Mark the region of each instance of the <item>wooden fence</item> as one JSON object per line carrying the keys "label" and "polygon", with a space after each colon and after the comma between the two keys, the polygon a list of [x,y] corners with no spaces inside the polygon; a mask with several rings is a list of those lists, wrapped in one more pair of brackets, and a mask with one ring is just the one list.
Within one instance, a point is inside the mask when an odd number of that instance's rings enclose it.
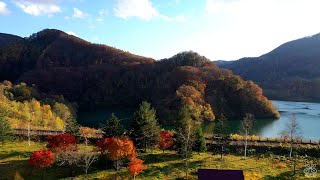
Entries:
{"label": "wooden fence", "polygon": [[[44,130],[30,130],[30,135],[33,136],[46,136],[53,135],[64,134],[64,131],[60,131]],[[28,136],[29,131],[27,130],[29,129],[13,129],[15,130],[15,134],[18,135]]]}
{"label": "wooden fence", "polygon": [[[255,136],[257,137],[251,138],[253,137],[249,137],[247,141],[250,142],[268,143],[290,143],[290,140],[283,138],[266,138]],[[320,141],[316,141],[300,139],[294,139],[293,142],[293,144],[313,145],[319,145],[320,143]],[[219,139],[220,138],[213,134],[206,134],[205,137],[207,141],[207,143],[211,143]],[[240,138],[233,138],[231,136],[229,140],[232,142],[241,142],[245,140],[244,137]]]}
{"label": "wooden fence", "polygon": [[[63,134],[66,132],[62,131],[45,130],[37,130],[31,129],[30,132],[30,136],[49,136],[54,135]],[[21,136],[28,136],[28,129],[13,129],[15,130],[15,134]],[[97,132],[93,138],[102,138],[103,136],[103,132]],[[80,137],[79,134],[78,136]]]}

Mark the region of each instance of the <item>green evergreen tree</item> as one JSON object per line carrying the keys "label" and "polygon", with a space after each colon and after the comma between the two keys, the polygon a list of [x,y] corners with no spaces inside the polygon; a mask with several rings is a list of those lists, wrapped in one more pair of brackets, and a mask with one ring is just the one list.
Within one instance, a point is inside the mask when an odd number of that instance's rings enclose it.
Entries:
{"label": "green evergreen tree", "polygon": [[222,114],[221,114],[219,118],[218,118],[216,123],[215,126],[214,130],[215,138],[219,145],[220,145],[221,149],[220,154],[221,152],[221,159],[223,159],[224,147],[229,144],[230,141],[228,127],[228,121],[226,117]]}
{"label": "green evergreen tree", "polygon": [[195,136],[194,134],[195,141],[193,146],[193,150],[199,153],[200,155],[200,152],[205,152],[207,149],[206,144],[206,140],[201,126],[200,125],[196,128],[195,132]]}
{"label": "green evergreen tree", "polygon": [[120,137],[124,134],[124,130],[119,119],[116,117],[114,113],[112,113],[110,118],[106,121],[106,123],[102,128],[102,129],[105,133],[105,136],[108,137]]}
{"label": "green evergreen tree", "polygon": [[71,134],[75,136],[79,134],[80,127],[75,118],[71,117],[72,118],[68,118],[66,122],[66,126],[65,130],[66,132]]}
{"label": "green evergreen tree", "polygon": [[11,127],[10,124],[4,117],[0,116],[0,143],[3,143],[8,142],[13,140],[15,135],[14,131]]}
{"label": "green evergreen tree", "polygon": [[158,124],[156,117],[156,113],[155,109],[151,107],[151,104],[145,101],[143,101],[140,105],[138,110],[133,114],[131,126],[130,135],[131,139],[135,142],[136,147],[140,148],[144,148],[145,152],[148,148],[153,148],[154,146],[158,144],[159,139],[160,135],[160,127]]}

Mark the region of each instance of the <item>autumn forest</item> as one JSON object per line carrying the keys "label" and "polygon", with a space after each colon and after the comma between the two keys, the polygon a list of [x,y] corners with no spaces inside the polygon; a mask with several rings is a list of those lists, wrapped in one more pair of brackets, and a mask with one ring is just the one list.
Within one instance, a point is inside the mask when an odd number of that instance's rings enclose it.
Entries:
{"label": "autumn forest", "polygon": [[[265,95],[260,87],[252,81],[247,81],[236,75],[230,70],[220,68],[210,60],[193,51],[181,52],[169,58],[158,60],[137,55],[108,46],[89,42],[55,29],[45,29],[26,38],[1,36],[9,39],[0,43],[0,180],[3,172],[8,177],[16,179],[55,179],[75,177],[79,179],[157,179],[197,179],[197,168],[210,167],[228,169],[238,169],[242,167],[235,161],[257,161],[261,158],[260,164],[272,164],[274,169],[262,170],[260,174],[246,169],[244,175],[248,179],[259,179],[268,175],[270,179],[286,177],[293,171],[296,175],[296,168],[300,170],[297,176],[300,177],[302,164],[319,158],[319,144],[306,143],[291,135],[285,134],[282,139],[264,140],[260,137],[252,136],[251,131],[254,122],[264,118],[278,119],[280,115],[277,109]],[[99,128],[87,127],[77,122],[77,114],[83,110],[92,111],[98,108],[112,108],[110,107],[135,109],[128,121],[124,121],[113,114],[99,124]],[[229,135],[228,130],[228,120],[241,119],[242,135]],[[211,134],[204,134],[202,124],[213,121],[215,125]],[[289,152],[291,156],[281,157]],[[14,163],[10,158],[17,158]],[[293,124],[296,116],[292,116]]]}

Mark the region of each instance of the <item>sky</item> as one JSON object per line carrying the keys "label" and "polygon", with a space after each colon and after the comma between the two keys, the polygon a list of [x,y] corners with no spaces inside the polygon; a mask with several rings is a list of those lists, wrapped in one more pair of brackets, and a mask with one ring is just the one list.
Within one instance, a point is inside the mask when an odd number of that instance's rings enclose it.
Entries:
{"label": "sky", "polygon": [[320,33],[320,0],[0,0],[0,32],[18,35],[23,37],[27,37],[46,28],[58,29],[79,37],[91,42],[109,45],[132,53],[157,59],[168,58],[180,52],[192,50],[212,60],[234,60],[244,57],[255,57],[266,53],[288,41]]}

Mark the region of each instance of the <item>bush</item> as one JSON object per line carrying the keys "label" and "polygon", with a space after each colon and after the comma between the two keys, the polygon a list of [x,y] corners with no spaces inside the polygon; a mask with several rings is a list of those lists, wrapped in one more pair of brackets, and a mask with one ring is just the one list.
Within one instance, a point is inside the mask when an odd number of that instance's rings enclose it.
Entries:
{"label": "bush", "polygon": [[54,151],[61,150],[77,150],[77,142],[75,137],[70,134],[58,134],[60,135],[51,136],[47,137],[49,138],[47,139],[48,143],[46,147],[50,150]]}
{"label": "bush", "polygon": [[49,167],[51,167],[54,162],[53,152],[52,151],[44,150],[40,150],[42,151],[33,152],[30,157],[29,162],[30,165],[34,167],[40,168],[41,169],[45,169]]}

